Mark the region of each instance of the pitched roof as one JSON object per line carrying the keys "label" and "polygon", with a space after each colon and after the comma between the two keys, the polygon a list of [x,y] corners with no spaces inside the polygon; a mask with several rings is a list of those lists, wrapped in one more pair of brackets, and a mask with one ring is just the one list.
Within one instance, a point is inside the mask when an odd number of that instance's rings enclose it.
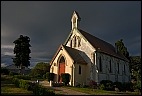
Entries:
{"label": "pitched roof", "polygon": [[63,46],[68,53],[74,61],[75,63],[84,64],[88,64],[86,62],[81,55],[81,54],[84,55],[86,54],[83,54],[83,52],[73,48],[65,46],[64,44]]}
{"label": "pitched roof", "polygon": [[[88,64],[86,62],[80,54],[81,54],[82,51],[80,51],[76,49],[74,49],[70,47],[68,47],[64,45],[60,45],[60,46],[52,59],[50,63],[51,65],[58,54],[60,50],[61,48],[62,50],[62,47],[65,49],[68,54],[74,61],[74,63],[83,64]],[[84,56],[85,54],[82,53]]]}
{"label": "pitched roof", "polygon": [[80,29],[78,29],[79,31],[88,41],[94,48],[99,49],[99,51],[113,56],[124,60],[127,61],[129,60],[124,56],[119,53],[116,53],[114,46],[96,37]]}

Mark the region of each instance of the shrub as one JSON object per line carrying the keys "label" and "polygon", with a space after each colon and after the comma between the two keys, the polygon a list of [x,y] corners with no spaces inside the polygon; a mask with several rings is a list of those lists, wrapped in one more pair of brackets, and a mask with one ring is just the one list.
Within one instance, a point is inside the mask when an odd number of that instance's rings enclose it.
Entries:
{"label": "shrub", "polygon": [[123,88],[122,86],[123,90],[124,91],[133,91],[133,84],[130,82],[125,82],[122,84]]}
{"label": "shrub", "polygon": [[12,81],[15,85],[17,87],[19,87],[20,82],[18,78],[13,78]]}
{"label": "shrub", "polygon": [[69,84],[70,78],[70,74],[68,73],[63,73],[61,74],[62,80],[65,84],[65,85]]}
{"label": "shrub", "polygon": [[64,83],[52,83],[52,86],[55,87],[59,87],[64,86]]}
{"label": "shrub", "polygon": [[104,84],[100,84],[99,87],[99,89],[104,90],[105,90],[105,88]]}
{"label": "shrub", "polygon": [[33,94],[36,95],[55,95],[54,91],[50,89],[45,88],[40,85],[38,85],[36,84],[33,89]]}
{"label": "shrub", "polygon": [[47,78],[49,82],[54,80],[54,75],[56,74],[52,73],[47,72],[47,74],[46,72]]}
{"label": "shrub", "polygon": [[15,75],[14,77],[19,79],[30,80],[31,80],[31,76],[27,75]]}
{"label": "shrub", "polygon": [[33,83],[29,82],[26,80],[15,78],[12,79],[12,80],[14,84],[18,87],[31,91],[33,91],[33,94],[36,95],[55,95],[55,92],[53,90],[45,88],[40,85],[36,83]]}
{"label": "shrub", "polygon": [[138,81],[137,82],[133,84],[133,88],[135,92],[136,90],[139,91],[141,90],[141,81],[140,80]]}
{"label": "shrub", "polygon": [[97,82],[93,81],[94,80],[90,80],[89,85],[89,87],[96,89],[97,87]]}
{"label": "shrub", "polygon": [[1,68],[1,74],[8,75],[9,74],[9,70],[5,68]]}
{"label": "shrub", "polygon": [[103,80],[100,82],[101,87],[102,85],[101,84],[103,84],[105,88],[103,89],[106,90],[113,90],[113,82],[109,80]]}
{"label": "shrub", "polygon": [[117,88],[120,90],[122,90],[122,86],[123,87],[121,82],[115,82],[113,83],[114,89]]}
{"label": "shrub", "polygon": [[78,85],[77,83],[75,87],[81,87],[81,84],[79,82]]}
{"label": "shrub", "polygon": [[35,85],[36,85],[36,83],[28,82],[28,83],[30,86],[28,88],[29,91],[32,91],[33,90]]}
{"label": "shrub", "polygon": [[28,81],[20,79],[19,83],[19,87],[24,89],[28,90],[30,86]]}
{"label": "shrub", "polygon": [[19,73],[11,72],[10,70],[9,74],[10,76],[19,75]]}

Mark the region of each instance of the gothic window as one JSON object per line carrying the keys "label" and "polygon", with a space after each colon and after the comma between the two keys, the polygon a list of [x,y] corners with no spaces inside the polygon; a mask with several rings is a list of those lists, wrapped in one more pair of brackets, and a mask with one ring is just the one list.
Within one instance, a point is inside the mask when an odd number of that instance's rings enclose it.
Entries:
{"label": "gothic window", "polygon": [[72,47],[72,40],[70,40],[70,47]]}
{"label": "gothic window", "polygon": [[79,74],[81,74],[81,66],[79,64]]}
{"label": "gothic window", "polygon": [[102,72],[102,65],[101,56],[99,59],[99,71]]}
{"label": "gothic window", "polygon": [[78,35],[77,40],[78,38],[78,47],[80,47],[81,46],[80,41],[81,43],[81,39]]}
{"label": "gothic window", "polygon": [[74,47],[76,47],[77,40],[75,35],[73,39],[74,39]]}
{"label": "gothic window", "polygon": [[125,65],[124,63],[124,74],[126,74]]}
{"label": "gothic window", "polygon": [[109,72],[111,73],[112,72],[111,63],[111,59],[109,62],[110,67]]}
{"label": "gothic window", "polygon": [[65,60],[63,56],[62,56],[59,62],[60,63],[66,62],[65,61]]}
{"label": "gothic window", "polygon": [[117,71],[119,75],[119,63],[117,63],[117,66],[118,70]]}

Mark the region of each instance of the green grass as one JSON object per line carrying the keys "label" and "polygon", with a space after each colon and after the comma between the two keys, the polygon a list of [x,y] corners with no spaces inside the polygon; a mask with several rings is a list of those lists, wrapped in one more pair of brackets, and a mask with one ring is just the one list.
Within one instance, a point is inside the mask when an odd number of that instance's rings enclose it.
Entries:
{"label": "green grass", "polygon": [[32,91],[28,91],[24,89],[20,88],[17,88],[14,84],[13,85],[11,80],[12,78],[8,76],[2,76],[1,74],[1,94],[4,95],[32,95],[33,94]]}
{"label": "green grass", "polygon": [[65,87],[76,91],[77,91],[86,93],[92,95],[141,95],[137,92],[121,92],[109,91],[96,89],[84,88],[70,87]]}

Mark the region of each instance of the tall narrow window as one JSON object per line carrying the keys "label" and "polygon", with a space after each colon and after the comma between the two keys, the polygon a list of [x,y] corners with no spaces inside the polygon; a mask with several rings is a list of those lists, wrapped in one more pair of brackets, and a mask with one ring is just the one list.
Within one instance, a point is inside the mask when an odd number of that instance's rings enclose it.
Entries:
{"label": "tall narrow window", "polygon": [[70,40],[70,47],[72,47],[72,40]]}
{"label": "tall narrow window", "polygon": [[74,36],[74,47],[76,47],[76,36]]}
{"label": "tall narrow window", "polygon": [[109,72],[111,73],[112,72],[111,65],[111,59],[109,62],[110,67]]}
{"label": "tall narrow window", "polygon": [[117,71],[119,75],[119,63],[117,63],[117,65],[118,71]]}
{"label": "tall narrow window", "polygon": [[81,74],[81,66],[79,64],[79,74]]}
{"label": "tall narrow window", "polygon": [[102,63],[101,58],[100,56],[99,63],[99,71],[102,72]]}
{"label": "tall narrow window", "polygon": [[125,63],[124,66],[124,75],[126,72],[125,67]]}
{"label": "tall narrow window", "polygon": [[78,35],[77,40],[78,38],[78,47],[80,47],[81,46],[80,41],[81,43],[81,39]]}

